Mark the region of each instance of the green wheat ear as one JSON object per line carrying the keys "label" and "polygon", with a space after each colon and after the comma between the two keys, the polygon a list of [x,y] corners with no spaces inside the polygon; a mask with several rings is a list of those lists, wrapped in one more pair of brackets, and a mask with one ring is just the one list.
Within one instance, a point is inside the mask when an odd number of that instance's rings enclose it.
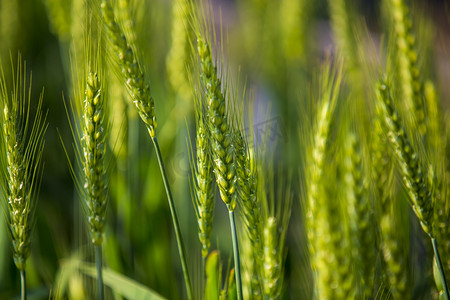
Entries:
{"label": "green wheat ear", "polygon": [[381,238],[380,245],[387,275],[387,279],[394,299],[410,299],[408,268],[408,256],[404,254],[408,249],[403,246],[400,237],[403,232],[397,231],[399,221],[396,222],[396,217],[395,212],[399,210],[394,204],[393,198],[390,192],[392,189],[392,183],[393,167],[392,158],[389,152],[388,138],[384,135],[381,118],[377,115],[373,123],[373,130],[371,142],[371,148],[372,170],[374,185],[374,193],[376,197],[379,210],[379,214],[377,219],[381,233]]}
{"label": "green wheat ear", "polygon": [[423,137],[426,133],[426,124],[423,100],[422,95],[423,84],[420,75],[420,71],[418,67],[418,54],[416,50],[416,38],[413,32],[411,19],[409,9],[404,0],[389,0],[391,17],[393,21],[393,25],[395,36],[395,42],[397,47],[396,60],[397,67],[399,71],[399,82],[401,89],[401,93],[408,111],[412,113],[416,122],[417,129]]}
{"label": "green wheat ear", "polygon": [[121,77],[126,86],[137,109],[141,118],[146,125],[151,137],[154,138],[156,133],[155,131],[157,125],[154,110],[154,101],[150,93],[150,87],[142,65],[139,60],[132,42],[126,36],[123,29],[119,26],[115,17],[113,10],[109,1],[101,0],[101,6],[102,16],[108,32],[108,40],[112,47],[112,59],[114,63],[120,70]]}
{"label": "green wheat ear", "polygon": [[360,284],[364,297],[371,297],[374,286],[375,270],[374,263],[376,255],[375,250],[375,237],[372,204],[369,197],[363,147],[360,141],[360,135],[351,132],[347,134],[345,145],[345,153],[344,166],[345,170],[344,179],[347,202],[348,203],[349,227],[353,252],[355,269],[358,273],[360,280]]}
{"label": "green wheat ear", "polygon": [[88,220],[92,243],[97,246],[102,244],[105,227],[105,221],[107,197],[107,186],[105,182],[105,164],[104,160],[106,148],[105,138],[106,134],[106,123],[103,93],[97,73],[89,72],[87,76],[85,94],[82,122],[82,132],[83,136],[82,141],[84,187],[86,194],[86,198],[85,203],[87,208]]}
{"label": "green wheat ear", "polygon": [[30,116],[31,96],[31,75],[29,85],[26,78],[26,66],[22,65],[21,58],[19,54],[16,70],[11,58],[12,72],[12,88],[8,88],[1,61],[0,66],[1,75],[0,82],[0,92],[2,111],[0,118],[2,125],[2,136],[0,142],[0,161],[2,168],[0,174],[2,180],[1,189],[5,196],[5,201],[1,203],[5,206],[6,218],[9,229],[9,234],[12,241],[12,248],[14,263],[20,271],[22,299],[26,299],[26,263],[31,251],[31,240],[33,228],[35,224],[35,213],[40,182],[43,170],[42,161],[42,155],[44,147],[44,136],[47,128],[46,117],[42,111],[43,92],[41,93],[33,121]]}
{"label": "green wheat ear", "polygon": [[46,117],[42,111],[43,92],[40,96],[34,121],[30,117],[31,95],[31,77],[28,85],[26,75],[26,67],[22,63],[19,55],[16,70],[12,62],[12,72],[14,76],[11,90],[7,85],[2,66],[0,66],[2,75],[0,79],[0,85],[2,112],[1,117],[2,125],[1,155],[3,184],[2,188],[6,194],[6,205],[8,213],[7,219],[13,244],[13,256],[16,267],[20,270],[25,270],[26,261],[30,254],[31,237],[34,224],[34,215],[42,170],[41,158],[44,146],[44,135],[47,128]]}
{"label": "green wheat ear", "polygon": [[211,143],[214,165],[214,171],[221,198],[226,205],[229,211],[234,211],[236,204],[235,191],[236,185],[236,181],[234,161],[234,148],[232,142],[232,133],[227,119],[225,95],[222,91],[222,83],[212,56],[210,45],[199,33],[197,34],[198,52],[201,63],[201,78],[206,94],[207,116],[209,130],[211,134]]}
{"label": "green wheat ear", "polygon": [[195,153],[192,148],[192,141],[190,141],[190,161],[192,176],[192,186],[191,186],[193,201],[199,228],[198,236],[202,246],[202,257],[205,259],[209,252],[213,221],[215,201],[214,202],[215,191],[214,180],[212,174],[212,161],[210,147],[210,133],[206,123],[206,118],[200,94],[197,90],[194,94],[194,105],[196,129],[195,143],[196,147]]}
{"label": "green wheat ear", "polygon": [[419,155],[413,147],[411,142],[400,117],[392,101],[389,87],[386,81],[381,81],[378,85],[377,91],[378,101],[378,111],[383,117],[384,125],[386,126],[388,138],[393,149],[394,156],[399,164],[403,179],[404,184],[409,197],[410,202],[415,213],[419,220],[424,231],[431,237],[433,236],[432,228],[433,208],[432,194],[428,185],[428,181],[425,174],[422,170],[424,163]]}

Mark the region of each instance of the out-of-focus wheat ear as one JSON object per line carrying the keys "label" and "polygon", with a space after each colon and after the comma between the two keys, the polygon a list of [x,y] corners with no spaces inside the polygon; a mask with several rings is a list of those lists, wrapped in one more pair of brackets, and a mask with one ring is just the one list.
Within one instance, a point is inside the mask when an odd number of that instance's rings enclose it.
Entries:
{"label": "out-of-focus wheat ear", "polygon": [[317,111],[311,136],[312,140],[308,149],[306,183],[307,195],[306,218],[307,234],[311,260],[315,281],[315,295],[321,299],[331,299],[348,298],[354,296],[354,279],[351,268],[341,266],[349,266],[350,260],[348,253],[350,245],[345,234],[345,225],[343,221],[340,202],[336,200],[336,187],[330,185],[334,180],[327,180],[335,177],[334,172],[336,168],[336,162],[330,163],[328,159],[331,127],[341,84],[342,68],[341,63],[334,67],[329,64],[325,68],[320,78],[321,84]]}
{"label": "out-of-focus wheat ear", "polygon": [[350,236],[352,240],[352,254],[354,258],[355,271],[359,274],[361,290],[365,298],[372,296],[374,287],[373,285],[375,274],[375,266],[373,262],[375,261],[375,235],[372,204],[369,197],[367,175],[364,159],[363,150],[357,135],[351,132],[346,136],[344,165],[345,173],[344,178],[348,209],[350,230]]}
{"label": "out-of-focus wheat ear", "polygon": [[105,72],[109,75],[107,87],[107,96],[112,104],[108,105],[107,104],[110,124],[110,133],[108,136],[108,143],[113,152],[117,162],[117,168],[123,173],[127,167],[128,147],[129,128],[128,128],[130,120],[129,115],[130,110],[127,92],[119,80],[114,75],[112,71],[109,69]]}
{"label": "out-of-focus wheat ear", "polygon": [[21,289],[22,299],[26,299],[26,277],[25,272],[26,262],[30,254],[32,233],[35,222],[35,211],[37,203],[37,198],[43,169],[42,162],[42,154],[44,147],[44,136],[47,128],[46,117],[42,111],[43,92],[41,94],[36,107],[36,112],[33,119],[30,113],[31,101],[31,75],[29,84],[27,81],[26,66],[22,63],[20,55],[18,55],[16,68],[11,57],[11,62],[13,78],[11,88],[7,84],[2,65],[0,64],[1,75],[0,80],[0,92],[2,111],[1,118],[2,123],[1,156],[0,154],[2,168],[1,175],[2,189],[6,195],[4,204],[9,228],[9,232],[12,242],[12,249],[14,262],[21,274]]}
{"label": "out-of-focus wheat ear", "polygon": [[71,7],[72,1],[52,0],[43,1],[46,7],[49,21],[51,29],[58,37],[62,41],[66,42],[70,38],[71,28]]}
{"label": "out-of-focus wheat ear", "polygon": [[184,103],[183,107],[187,109],[191,109],[192,90],[187,73],[187,66],[189,65],[191,54],[191,48],[193,33],[189,25],[190,13],[192,6],[191,0],[179,0],[172,2],[172,29],[171,38],[172,42],[170,50],[167,56],[166,62],[169,81],[172,87],[180,98]]}
{"label": "out-of-focus wheat ear", "polygon": [[441,171],[443,173],[442,162],[445,158],[445,146],[444,137],[443,118],[440,112],[441,110],[439,99],[435,86],[431,80],[427,80],[424,85],[424,98],[426,102],[427,114],[426,122],[427,128],[427,138],[426,140],[428,148],[427,154],[430,156],[431,163],[436,170],[436,179],[442,180]]}
{"label": "out-of-focus wheat ear", "polygon": [[289,226],[291,215],[293,194],[291,188],[292,177],[292,172],[288,171],[287,175],[283,173],[284,171],[281,166],[275,166],[275,155],[273,152],[271,160],[267,165],[267,173],[260,171],[261,175],[265,174],[267,177],[263,184],[259,186],[259,194],[265,194],[267,197],[261,196],[260,199],[265,199],[266,206],[263,210],[264,219],[263,240],[263,257],[261,274],[262,278],[264,297],[270,299],[279,299],[285,286],[284,278],[285,274],[286,242],[286,237]]}
{"label": "out-of-focus wheat ear", "polygon": [[358,52],[355,34],[355,26],[353,26],[355,22],[355,15],[353,5],[347,0],[329,0],[328,2],[330,13],[331,21],[335,43],[342,53],[346,62],[346,67],[348,71],[353,72],[358,68]]}
{"label": "out-of-focus wheat ear", "polygon": [[281,22],[280,27],[281,31],[282,43],[284,54],[288,62],[305,62],[307,49],[306,44],[307,36],[307,24],[310,19],[308,12],[310,12],[312,6],[309,1],[299,0],[282,0],[280,6],[279,18]]}
{"label": "out-of-focus wheat ear", "polygon": [[408,255],[405,255],[405,244],[399,237],[398,229],[399,227],[399,220],[395,220],[394,209],[390,209],[389,211],[381,215],[379,223],[382,235],[381,249],[382,251],[383,259],[386,265],[386,272],[390,287],[390,290],[394,299],[410,299],[411,297],[410,280],[408,274]]}
{"label": "out-of-focus wheat ear", "polygon": [[141,118],[146,125],[150,135],[153,139],[155,137],[156,123],[156,119],[154,111],[154,102],[150,92],[150,87],[142,65],[139,61],[133,45],[128,41],[122,29],[118,24],[110,3],[106,0],[101,0],[101,6],[102,16],[108,32],[108,41],[112,48],[112,58],[115,64],[120,70],[121,77],[128,90]]}
{"label": "out-of-focus wheat ear", "polygon": [[385,271],[392,295],[396,299],[408,299],[411,297],[409,285],[408,265],[408,248],[403,246],[400,233],[397,229],[398,225],[395,214],[398,210],[393,204],[394,200],[391,193],[393,185],[393,163],[389,148],[387,137],[384,133],[380,116],[377,115],[374,120],[371,142],[372,177],[374,182],[373,188],[376,199],[376,207],[378,207],[378,216],[377,220],[381,233],[381,239],[380,244],[384,262],[385,262]]}
{"label": "out-of-focus wheat ear", "polygon": [[[323,176],[325,160],[325,156],[332,118],[336,104],[337,95],[339,91],[339,86],[341,78],[341,73],[332,74],[330,69],[325,70],[323,77],[322,88],[319,105],[316,115],[315,124],[313,128],[312,140],[308,150],[308,158],[306,175],[307,197],[306,220],[308,240],[310,253],[313,265],[316,250],[315,242],[318,241],[316,233],[316,226],[320,226],[316,219],[319,215],[319,210],[324,206],[323,193]],[[335,86],[333,81],[335,81],[337,86]]]}
{"label": "out-of-focus wheat ear", "polygon": [[412,22],[408,8],[404,0],[389,0],[389,10],[393,21],[394,37],[397,48],[396,59],[396,63],[399,74],[401,92],[403,99],[408,111],[413,114],[413,118],[417,124],[417,128],[422,137],[426,134],[426,125],[424,107],[422,96],[422,81],[420,78],[420,71],[418,68],[418,54],[416,48],[416,38],[413,32],[412,26]]}

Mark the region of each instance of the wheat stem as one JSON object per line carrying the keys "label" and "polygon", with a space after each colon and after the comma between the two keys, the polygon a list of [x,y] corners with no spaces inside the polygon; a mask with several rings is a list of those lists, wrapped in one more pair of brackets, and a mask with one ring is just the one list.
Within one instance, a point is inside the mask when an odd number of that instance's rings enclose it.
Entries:
{"label": "wheat stem", "polygon": [[102,269],[102,246],[101,244],[95,246],[95,256],[97,275],[97,286],[98,298],[99,300],[103,300],[104,298],[103,278]]}
{"label": "wheat stem", "polygon": [[205,295],[206,291],[206,283],[207,279],[206,268],[206,257],[202,256],[202,280],[203,278],[202,287],[202,295]]}
{"label": "wheat stem", "polygon": [[236,280],[237,296],[238,300],[242,300],[242,286],[241,277],[240,262],[239,249],[237,237],[237,233],[235,223],[234,210],[229,210],[229,214],[231,230],[232,235],[233,251],[234,256],[235,272]]}
{"label": "wheat stem", "polygon": [[[176,211],[171,191],[160,150],[158,142],[156,137],[152,137],[152,141],[154,146],[160,168],[161,173],[166,192],[173,223],[175,231],[179,253],[180,258],[187,291],[188,299],[193,299],[193,295],[191,283],[186,261],[183,241]],[[149,128],[149,135],[152,136],[152,132]]]}
{"label": "wheat stem", "polygon": [[445,295],[445,299],[448,300],[450,299],[449,294],[448,288],[447,286],[445,274],[442,262],[439,254],[437,241],[436,238],[431,238],[431,240],[435,257],[436,261],[438,267],[442,282],[443,286],[443,290]]}
{"label": "wheat stem", "polygon": [[21,300],[25,300],[27,299],[26,288],[26,272],[25,270],[21,270],[20,272],[21,282]]}

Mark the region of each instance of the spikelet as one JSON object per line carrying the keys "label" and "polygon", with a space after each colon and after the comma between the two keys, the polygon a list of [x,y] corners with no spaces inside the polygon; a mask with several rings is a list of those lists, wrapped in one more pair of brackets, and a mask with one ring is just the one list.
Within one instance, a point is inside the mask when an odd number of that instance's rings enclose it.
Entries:
{"label": "spikelet", "polygon": [[154,111],[154,102],[150,92],[150,86],[134,49],[130,42],[126,37],[122,29],[118,24],[112,8],[110,4],[107,0],[101,0],[101,7],[103,20],[107,28],[109,40],[111,44],[113,53],[112,57],[116,65],[120,68],[122,79],[128,90],[141,118],[146,125],[151,137],[154,138],[157,123]]}
{"label": "spikelet", "polygon": [[107,187],[105,183],[105,164],[104,159],[106,148],[105,138],[106,124],[103,93],[99,79],[96,73],[89,72],[87,78],[83,113],[82,132],[83,136],[82,141],[84,187],[86,194],[85,204],[87,209],[88,220],[92,243],[97,246],[102,244],[105,227],[105,220],[107,201]]}
{"label": "spikelet", "polygon": [[387,83],[382,81],[378,85],[377,92],[378,100],[378,104],[377,108],[383,116],[383,120],[387,130],[387,135],[397,161],[400,167],[403,182],[406,188],[413,210],[418,218],[423,229],[431,238],[433,236],[432,229],[433,208],[432,195],[428,186],[428,181],[422,170],[423,163],[417,153],[413,148],[405,130],[399,115],[393,104]]}
{"label": "spikelet", "polygon": [[13,256],[16,267],[20,270],[25,270],[27,260],[30,254],[32,230],[35,223],[34,215],[42,170],[41,159],[44,143],[44,135],[47,128],[46,121],[42,111],[43,93],[40,97],[33,123],[30,117],[31,93],[31,79],[27,89],[26,68],[22,64],[20,55],[18,59],[17,70],[12,65],[13,82],[11,91],[7,86],[3,68],[1,66],[0,91],[2,110],[1,118],[2,124],[1,156],[2,170],[2,188],[5,193],[5,211],[11,239]]}
{"label": "spikelet", "polygon": [[416,48],[416,39],[412,30],[412,23],[408,8],[403,0],[390,0],[390,11],[392,15],[394,32],[395,32],[395,39],[397,47],[397,67],[399,74],[402,97],[403,97],[408,111],[412,113],[417,124],[418,130],[421,135],[425,135],[426,131],[425,117],[424,108],[422,100],[422,83],[420,77],[420,72],[417,65],[418,56]]}
{"label": "spikelet", "polygon": [[235,192],[236,181],[234,161],[234,150],[232,142],[232,133],[228,123],[225,108],[225,97],[222,91],[222,84],[213,59],[210,46],[200,33],[197,33],[197,48],[200,59],[201,67],[201,78],[206,98],[208,126],[211,136],[211,141],[212,155],[214,163],[214,172],[222,200],[226,204],[229,211],[234,211],[236,205]]}

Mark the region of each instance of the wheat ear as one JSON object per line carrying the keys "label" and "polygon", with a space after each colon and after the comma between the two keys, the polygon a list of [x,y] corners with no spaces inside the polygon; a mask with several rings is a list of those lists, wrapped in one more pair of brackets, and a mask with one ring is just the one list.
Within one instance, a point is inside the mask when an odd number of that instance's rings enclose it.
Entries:
{"label": "wheat ear", "polygon": [[26,275],[25,270],[27,260],[30,254],[32,233],[35,222],[35,211],[42,170],[41,158],[44,146],[44,135],[47,128],[46,117],[42,111],[43,92],[41,94],[37,105],[37,109],[33,124],[30,119],[31,93],[31,76],[29,85],[27,89],[26,67],[22,65],[21,58],[19,54],[16,71],[12,62],[12,70],[13,77],[12,90],[8,89],[2,65],[0,65],[1,74],[0,83],[0,94],[3,111],[1,115],[2,125],[1,155],[2,171],[2,188],[6,195],[5,204],[7,215],[6,219],[9,226],[9,233],[12,240],[12,249],[14,262],[21,275],[21,299],[26,299]]}
{"label": "wheat ear", "polygon": [[118,24],[115,17],[114,12],[108,0],[101,0],[101,7],[103,20],[108,30],[109,41],[112,47],[114,53],[112,56],[115,65],[120,68],[122,79],[128,90],[140,116],[146,126],[153,143],[165,188],[174,228],[177,241],[178,250],[181,262],[184,277],[189,300],[193,298],[193,292],[186,260],[183,240],[174,202],[158,141],[156,137],[156,119],[154,111],[154,102],[150,92],[150,88],[147,77],[146,77],[133,45],[127,38],[122,29]]}
{"label": "wheat ear", "polygon": [[154,111],[154,101],[150,94],[150,87],[142,66],[137,56],[133,47],[127,39],[123,31],[116,21],[113,10],[108,1],[102,0],[101,2],[102,16],[108,30],[110,40],[114,53],[113,58],[120,69],[124,81],[141,118],[146,125],[151,137],[154,138],[157,123]]}
{"label": "wheat ear", "polygon": [[378,86],[377,93],[379,101],[378,109],[384,117],[384,122],[386,126],[389,140],[394,152],[396,159],[400,166],[403,181],[407,191],[412,208],[419,220],[423,230],[428,234],[431,240],[444,290],[447,299],[449,298],[449,294],[444,272],[432,226],[433,224],[433,210],[434,204],[433,199],[434,193],[430,190],[431,188],[428,183],[428,180],[422,170],[423,163],[417,153],[411,145],[409,138],[406,133],[399,115],[393,104],[388,86],[385,81],[381,81]]}
{"label": "wheat ear", "polygon": [[202,257],[206,258],[208,254],[210,245],[210,239],[212,232],[214,209],[214,181],[212,175],[212,161],[210,149],[210,134],[206,123],[204,109],[202,105],[200,93],[196,92],[194,95],[195,103],[194,107],[195,111],[196,135],[196,145],[195,158],[191,146],[191,155],[190,159],[192,174],[194,207],[196,212],[199,229],[198,235],[202,246]]}
{"label": "wheat ear", "polygon": [[285,248],[286,236],[291,215],[292,201],[291,185],[292,179],[292,172],[288,171],[287,176],[281,166],[275,159],[275,150],[263,147],[258,156],[258,199],[261,203],[263,230],[262,234],[263,242],[262,261],[259,266],[261,268],[260,273],[263,290],[263,299],[278,299],[282,296],[282,292],[284,287],[284,262],[286,255]]}
{"label": "wheat ear", "polygon": [[398,236],[398,232],[394,216],[394,207],[391,196],[388,192],[392,185],[392,161],[389,154],[386,136],[384,134],[380,117],[376,115],[373,126],[374,130],[371,146],[372,172],[374,183],[374,192],[377,199],[379,210],[378,222],[382,235],[380,244],[383,257],[387,269],[386,271],[392,295],[396,299],[407,299],[411,298],[408,282],[408,274],[407,272],[408,264],[404,254],[405,250]]}
{"label": "wheat ear", "polygon": [[333,171],[325,171],[325,165],[327,158],[332,120],[335,110],[341,82],[342,66],[338,66],[335,72],[333,67],[328,66],[323,73],[321,84],[321,91],[319,105],[312,134],[312,140],[308,150],[307,172],[306,176],[307,196],[307,207],[306,216],[307,234],[312,267],[315,278],[315,295],[321,299],[329,299],[352,297],[353,277],[347,266],[349,262],[348,251],[350,246],[345,236],[340,210],[340,205],[327,191],[326,177]]}
{"label": "wheat ear", "polygon": [[350,230],[350,236],[353,237],[352,244],[355,268],[359,274],[361,289],[365,298],[372,296],[375,269],[373,262],[375,259],[375,247],[373,215],[373,211],[368,191],[368,186],[364,163],[363,149],[357,137],[354,133],[348,133],[345,145],[345,158],[344,162],[345,172],[344,178],[348,207]]}
{"label": "wheat ear", "polygon": [[91,72],[87,75],[83,113],[82,132],[83,136],[82,141],[84,185],[86,195],[85,204],[87,208],[88,221],[92,243],[96,246],[102,245],[105,226],[105,220],[107,201],[106,193],[107,189],[105,181],[105,165],[104,158],[106,149],[105,138],[106,126],[104,101],[103,98],[103,91],[97,74]]}
{"label": "wheat ear", "polygon": [[251,268],[250,281],[250,286],[253,297],[260,297],[261,291],[261,285],[259,271],[260,267],[259,265],[262,260],[263,248],[262,239],[263,229],[260,203],[257,198],[257,180],[258,176],[256,162],[255,152],[249,150],[247,141],[242,135],[242,128],[237,128],[234,133],[235,157],[236,165],[237,181],[239,188],[238,192],[239,196],[239,203],[242,210],[242,219],[245,227],[245,231],[250,243],[249,247],[250,249],[249,258],[252,262],[248,264]]}
{"label": "wheat ear", "polygon": [[[102,268],[102,252],[103,236],[106,223],[107,193],[105,156],[108,121],[106,117],[106,111],[104,99],[104,92],[98,74],[88,70],[87,76],[80,76],[80,81],[85,80],[84,95],[84,99],[82,93],[78,93],[77,101],[81,103],[71,105],[73,112],[80,123],[80,131],[70,124],[75,139],[80,139],[79,144],[75,143],[78,156],[77,159],[81,166],[82,170],[80,177],[73,173],[75,182],[78,186],[83,206],[85,209],[90,237],[95,249],[95,257],[97,269],[98,299],[104,299]],[[71,172],[75,172],[71,164]],[[87,50],[90,52],[89,45]]]}
{"label": "wheat ear", "polygon": [[408,109],[412,112],[417,123],[419,133],[424,136],[426,132],[425,116],[422,98],[422,83],[420,79],[420,72],[417,66],[418,55],[416,49],[416,45],[415,37],[412,30],[412,22],[409,14],[409,10],[404,0],[390,0],[390,11],[392,15],[394,32],[395,32],[395,39],[397,46],[397,65],[399,72],[401,91]]}
{"label": "wheat ear", "polygon": [[198,51],[201,61],[201,77],[203,85],[206,91],[208,127],[211,133],[211,146],[213,155],[214,167],[214,171],[221,198],[226,205],[229,211],[234,211],[236,204],[235,191],[236,181],[234,161],[234,150],[232,142],[232,135],[225,111],[225,97],[221,90],[222,88],[221,80],[217,72],[217,68],[214,63],[210,46],[205,39],[198,34]]}
{"label": "wheat ear", "polygon": [[409,137],[408,137],[399,115],[393,104],[389,88],[386,82],[380,82],[377,90],[378,100],[378,109],[382,115],[384,123],[387,129],[387,135],[394,152],[395,158],[399,164],[403,179],[409,199],[415,213],[419,220],[424,231],[433,238],[432,228],[433,204],[431,197],[431,193],[427,184],[428,183],[422,170],[423,163],[415,150],[412,146]]}
{"label": "wheat ear", "polygon": [[172,42],[171,48],[167,56],[166,62],[169,81],[173,88],[181,99],[185,101],[185,107],[190,107],[190,101],[192,97],[191,88],[187,73],[187,65],[191,54],[190,49],[191,37],[192,33],[189,26],[187,26],[189,21],[189,12],[192,5],[190,0],[173,1],[172,8],[172,32],[171,36]]}
{"label": "wheat ear", "polygon": [[212,151],[213,165],[213,169],[222,201],[226,204],[229,214],[232,236],[235,265],[236,282],[238,299],[242,299],[242,289],[239,250],[235,222],[234,212],[236,204],[235,187],[236,189],[236,178],[234,162],[234,148],[232,142],[232,132],[227,120],[226,110],[225,97],[222,91],[222,83],[212,56],[211,49],[209,44],[197,30],[197,49],[200,60],[202,85],[205,91],[207,111],[207,122],[211,137],[210,144]]}

